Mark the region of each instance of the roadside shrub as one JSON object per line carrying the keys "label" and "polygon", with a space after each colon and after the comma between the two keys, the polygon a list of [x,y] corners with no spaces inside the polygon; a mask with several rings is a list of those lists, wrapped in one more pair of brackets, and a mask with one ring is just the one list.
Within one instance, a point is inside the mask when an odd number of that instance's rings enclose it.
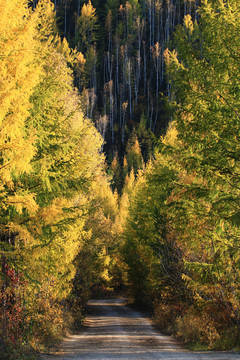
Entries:
{"label": "roadside shrub", "polygon": [[53,344],[62,339],[73,326],[74,321],[73,316],[74,316],[65,304],[60,304],[56,299],[53,291],[50,286],[42,286],[40,291],[36,292],[32,291],[27,281],[23,280],[23,275],[10,268],[5,263],[4,270],[4,277],[0,284],[2,289],[0,292],[0,358],[10,360],[35,359],[37,352],[44,351]]}
{"label": "roadside shrub", "polygon": [[64,331],[63,318],[63,308],[52,298],[50,294],[41,293],[35,300],[34,298],[34,304],[30,305],[30,310],[27,317],[28,321],[29,342],[32,346],[38,350],[44,346],[48,347],[52,343],[61,339]]}
{"label": "roadside shrub", "polygon": [[183,316],[179,316],[176,320],[176,334],[178,338],[195,347],[202,347],[213,350],[227,350],[235,347],[238,332],[237,327],[226,310],[225,305],[220,302],[210,302],[189,307]]}
{"label": "roadside shrub", "polygon": [[203,344],[209,348],[209,349],[213,348],[214,344],[220,337],[219,333],[214,322],[214,320],[205,313],[199,313],[194,307],[190,307],[186,313],[183,317],[178,317],[176,320],[176,336],[186,343],[193,344]]}
{"label": "roadside shrub", "polygon": [[154,306],[154,318],[159,328],[166,333],[175,333],[176,329],[176,318],[181,316],[183,314],[184,310],[184,306],[181,304],[163,304],[155,301]]}
{"label": "roadside shrub", "polygon": [[186,344],[191,348],[195,350],[202,350],[206,349],[213,350],[222,350],[239,349],[238,327],[226,309],[226,304],[224,304],[220,301],[216,302],[208,302],[196,303],[190,306],[180,303],[175,303],[165,304],[155,300],[154,309],[154,319],[157,325],[163,332],[174,335],[181,341]]}

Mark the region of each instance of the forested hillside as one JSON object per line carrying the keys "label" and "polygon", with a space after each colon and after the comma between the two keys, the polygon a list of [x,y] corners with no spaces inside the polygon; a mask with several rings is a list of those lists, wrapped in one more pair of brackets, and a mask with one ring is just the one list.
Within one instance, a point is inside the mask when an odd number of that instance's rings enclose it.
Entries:
{"label": "forested hillside", "polygon": [[[198,1],[157,0],[130,1],[110,0],[105,1],[58,0],[54,2],[57,13],[60,35],[66,37],[71,47],[77,49],[80,53],[75,69],[75,83],[81,93],[87,116],[95,121],[96,126],[106,141],[105,149],[109,157],[113,157],[116,152],[120,152],[120,159],[122,164],[125,147],[131,133],[140,126],[140,118],[148,131],[158,135],[166,130],[168,119],[164,106],[164,96],[171,93],[170,85],[166,83],[164,59],[163,53],[168,46],[172,32],[176,25],[182,22],[183,16],[189,13],[195,18],[197,18]],[[149,159],[149,153],[152,149],[151,142],[145,152],[145,158]]]}
{"label": "forested hillside", "polygon": [[240,4],[238,0],[141,0],[118,1],[42,0],[0,0],[0,197],[0,250],[1,262],[0,285],[0,330],[1,358],[14,359],[32,358],[69,331],[81,325],[87,300],[92,296],[104,296],[124,291],[139,305],[152,310],[159,326],[192,346],[213,349],[231,349],[240,347],[240,322],[239,179],[239,120],[240,116],[239,83]]}

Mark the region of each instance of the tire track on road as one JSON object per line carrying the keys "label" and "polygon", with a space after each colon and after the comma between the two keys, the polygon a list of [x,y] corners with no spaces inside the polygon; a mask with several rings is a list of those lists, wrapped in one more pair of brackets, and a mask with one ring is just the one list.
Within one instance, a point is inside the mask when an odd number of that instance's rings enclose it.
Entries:
{"label": "tire track on road", "polygon": [[240,353],[230,352],[192,352],[182,348],[173,337],[162,335],[153,328],[150,320],[142,314],[124,305],[124,299],[115,299],[105,300],[93,300],[88,303],[89,313],[85,321],[86,329],[83,333],[72,335],[64,340],[59,350],[55,353],[47,356],[43,356],[41,360],[68,360],[72,359],[79,360],[117,359],[124,360],[150,360],[154,359],[169,360],[240,360]]}

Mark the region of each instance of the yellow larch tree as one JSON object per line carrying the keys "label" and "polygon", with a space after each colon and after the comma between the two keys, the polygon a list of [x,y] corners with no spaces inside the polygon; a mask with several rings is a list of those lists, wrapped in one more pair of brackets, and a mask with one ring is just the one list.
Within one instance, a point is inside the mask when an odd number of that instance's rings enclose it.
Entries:
{"label": "yellow larch tree", "polygon": [[1,80],[0,87],[0,143],[1,163],[0,172],[1,184],[2,190],[4,185],[11,183],[13,174],[17,175],[31,169],[30,162],[35,152],[34,140],[35,136],[33,129],[26,128],[26,123],[29,113],[30,104],[29,99],[33,92],[34,88],[39,80],[40,71],[39,60],[36,56],[38,44],[36,40],[38,36],[36,28],[38,19],[36,13],[31,12],[28,8],[28,0],[12,0],[14,1],[0,0],[0,7],[1,16],[0,29],[0,76]]}
{"label": "yellow larch tree", "polygon": [[[11,269],[15,275],[21,271],[23,278],[28,281],[24,286],[25,313],[35,332],[42,332],[44,337],[51,333],[51,322],[58,323],[59,315],[56,304],[69,293],[71,286],[70,282],[75,273],[73,261],[81,247],[86,231],[84,227],[88,208],[87,195],[92,191],[91,184],[103,169],[103,157],[101,153],[102,140],[100,135],[89,120],[84,117],[79,96],[73,85],[73,74],[68,65],[70,59],[72,63],[77,55],[69,49],[66,41],[61,41],[55,32],[53,6],[49,0],[41,0],[34,12],[28,10],[28,2],[18,0],[10,2],[0,0],[0,7],[2,15],[0,42],[0,74],[2,81],[0,88],[0,148],[1,160],[0,175],[1,181],[0,234],[0,252],[3,263],[3,270],[0,274],[0,286],[7,288],[6,277],[7,269]],[[1,324],[10,323],[2,306],[0,313]],[[25,322],[25,332],[30,331]],[[19,299],[18,307],[22,306]]]}

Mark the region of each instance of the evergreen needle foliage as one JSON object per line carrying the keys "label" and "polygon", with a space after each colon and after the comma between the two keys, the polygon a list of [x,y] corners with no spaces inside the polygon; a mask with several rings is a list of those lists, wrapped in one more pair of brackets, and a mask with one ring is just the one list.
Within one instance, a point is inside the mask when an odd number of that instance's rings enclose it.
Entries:
{"label": "evergreen needle foliage", "polygon": [[[172,332],[192,346],[202,346],[209,349],[228,349],[240,346],[240,205],[239,121],[240,117],[239,83],[240,4],[238,0],[204,0],[200,2],[191,0],[178,1],[108,0],[103,8],[98,1],[0,0],[0,220],[0,332],[1,358],[15,360],[29,357],[29,351],[43,351],[69,329],[81,325],[85,306],[90,296],[108,296],[127,288],[137,303],[153,310],[160,326],[166,331]],[[107,150],[108,168],[102,151]]]}

